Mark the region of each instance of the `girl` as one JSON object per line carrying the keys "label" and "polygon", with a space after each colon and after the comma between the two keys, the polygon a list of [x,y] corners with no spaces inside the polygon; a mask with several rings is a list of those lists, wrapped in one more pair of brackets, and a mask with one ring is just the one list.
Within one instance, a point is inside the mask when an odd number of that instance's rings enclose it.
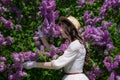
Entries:
{"label": "girl", "polygon": [[[67,17],[60,17],[60,21],[59,23],[60,27],[60,31],[63,38],[68,39],[70,41],[70,45],[68,47],[64,52],[64,54],[59,57],[55,60],[53,60],[50,62],[44,62],[28,61],[23,63],[23,67],[27,69],[35,68],[39,68],[54,69],[59,69],[63,68],[65,73],[64,78],[63,76],[62,80],[89,80],[85,74],[83,72],[83,68],[86,54],[86,50],[84,42],[82,38],[78,35],[78,31],[80,28],[80,24],[76,18],[72,16],[68,16],[70,17],[65,18]],[[48,49],[50,49],[50,46],[46,40],[43,36],[41,32],[40,31],[40,36],[43,43],[46,47]]]}

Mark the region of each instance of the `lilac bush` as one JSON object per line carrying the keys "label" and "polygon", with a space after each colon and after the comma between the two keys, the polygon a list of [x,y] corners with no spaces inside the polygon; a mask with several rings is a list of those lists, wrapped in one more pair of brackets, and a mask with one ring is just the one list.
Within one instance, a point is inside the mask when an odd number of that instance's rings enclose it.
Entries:
{"label": "lilac bush", "polygon": [[[36,0],[30,0],[32,1],[26,0],[22,1],[12,0],[0,0],[0,76],[0,80],[39,80],[37,79],[46,80],[61,80],[62,76],[61,70],[56,71],[40,69],[35,69],[27,70],[23,69],[22,63],[29,60],[41,62],[44,61],[50,61],[53,59],[55,59],[64,53],[64,50],[68,47],[69,43],[69,41],[64,41],[61,37],[58,24],[60,15],[61,16],[66,16],[72,15],[76,17],[79,21],[81,25],[81,27],[79,31],[79,35],[84,39],[87,45],[87,48],[90,53],[90,56],[88,60],[90,62],[87,66],[87,68],[85,64],[84,71],[85,69],[84,73],[91,79],[89,80],[120,80],[120,71],[119,73],[120,67],[119,69],[120,63],[120,57],[119,53],[120,51],[119,47],[120,43],[120,22],[119,24],[120,12],[119,10],[120,6],[120,1],[118,0],[74,0],[76,1],[70,0],[40,0],[42,1]],[[52,44],[50,50],[47,50],[46,48],[41,41],[39,35],[38,30],[37,30],[39,25],[43,25],[41,29],[44,35],[47,39],[50,44]],[[58,76],[53,76],[55,75],[60,75]]]}
{"label": "lilac bush", "polygon": [[13,67],[10,67],[16,70],[16,72],[13,72],[12,69],[9,73],[9,80],[20,80],[21,77],[26,77],[27,75],[27,73],[23,71],[23,67],[22,63],[29,60],[30,61],[36,61],[38,56],[38,52],[34,53],[30,51],[29,52],[25,52],[13,53],[12,54],[14,60],[14,64],[10,65]]}
{"label": "lilac bush", "polygon": [[43,15],[44,19],[43,25],[44,25],[42,29],[44,34],[47,36],[58,37],[60,33],[59,29],[59,25],[55,23],[55,21],[58,17],[59,12],[60,11],[56,10],[56,5],[55,0],[42,0],[42,3],[40,7],[41,14]]}

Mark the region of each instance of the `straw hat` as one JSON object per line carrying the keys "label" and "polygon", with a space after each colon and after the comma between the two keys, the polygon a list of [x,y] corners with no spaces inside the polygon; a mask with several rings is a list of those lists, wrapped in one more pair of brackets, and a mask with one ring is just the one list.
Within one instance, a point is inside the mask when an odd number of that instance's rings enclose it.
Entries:
{"label": "straw hat", "polygon": [[64,20],[68,22],[75,27],[77,31],[80,29],[80,23],[79,22],[75,17],[71,16],[67,17],[67,18],[62,16],[61,18],[60,16],[60,21],[64,21]]}

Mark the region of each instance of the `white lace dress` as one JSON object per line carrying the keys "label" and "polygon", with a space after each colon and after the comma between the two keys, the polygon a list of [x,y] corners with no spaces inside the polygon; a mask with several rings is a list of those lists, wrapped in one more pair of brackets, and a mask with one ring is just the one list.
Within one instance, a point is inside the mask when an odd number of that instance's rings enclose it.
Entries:
{"label": "white lace dress", "polygon": [[[85,60],[86,51],[83,44],[80,43],[79,40],[74,40],[76,41],[71,42],[67,49],[65,50],[64,54],[55,60],[52,60],[52,65],[56,68],[54,69],[58,69],[63,68],[65,72],[66,73],[70,73],[83,72],[84,58]],[[62,80],[89,80],[87,76],[83,73],[79,74],[75,74],[69,75],[65,75]]]}

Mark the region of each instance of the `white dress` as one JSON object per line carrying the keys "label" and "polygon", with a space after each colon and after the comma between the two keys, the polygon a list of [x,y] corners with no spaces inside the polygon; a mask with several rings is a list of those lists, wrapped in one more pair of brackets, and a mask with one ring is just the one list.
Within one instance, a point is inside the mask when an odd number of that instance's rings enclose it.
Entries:
{"label": "white dress", "polygon": [[[65,50],[64,54],[57,59],[56,60],[52,60],[52,66],[56,69],[58,69],[63,68],[65,72],[66,73],[70,73],[83,72],[83,68],[85,56],[86,54],[86,50],[83,44],[80,43],[79,40],[74,40],[76,41],[71,42],[67,49]],[[78,74],[66,75],[65,75],[62,80],[89,80],[87,76],[83,73]]]}

